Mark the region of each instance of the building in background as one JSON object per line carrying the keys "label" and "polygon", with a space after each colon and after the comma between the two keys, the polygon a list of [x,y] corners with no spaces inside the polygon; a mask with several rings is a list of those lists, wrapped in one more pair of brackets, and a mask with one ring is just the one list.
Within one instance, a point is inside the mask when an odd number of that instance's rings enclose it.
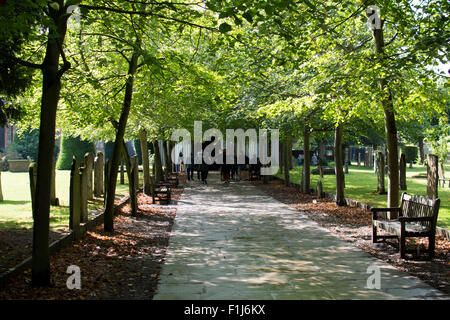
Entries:
{"label": "building in background", "polygon": [[14,140],[15,130],[15,126],[13,125],[8,125],[8,124],[0,128],[0,150],[1,152],[5,152],[7,147],[12,144],[13,140]]}

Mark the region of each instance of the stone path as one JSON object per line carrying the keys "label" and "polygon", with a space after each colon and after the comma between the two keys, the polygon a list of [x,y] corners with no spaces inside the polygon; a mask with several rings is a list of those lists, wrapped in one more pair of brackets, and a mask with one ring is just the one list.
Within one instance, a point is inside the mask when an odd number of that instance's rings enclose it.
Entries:
{"label": "stone path", "polygon": [[[229,187],[220,182],[217,175],[210,175],[209,184],[205,187],[196,181],[187,186],[179,205],[176,219],[172,232],[165,263],[154,300],[204,300],[238,300],[341,299],[448,299],[449,297],[414,277],[372,257],[367,253],[338,238],[297,211],[265,194],[247,182],[230,183]],[[380,271],[380,289],[367,289],[368,278],[375,272],[367,273],[370,266]],[[377,284],[373,280],[368,284]]]}

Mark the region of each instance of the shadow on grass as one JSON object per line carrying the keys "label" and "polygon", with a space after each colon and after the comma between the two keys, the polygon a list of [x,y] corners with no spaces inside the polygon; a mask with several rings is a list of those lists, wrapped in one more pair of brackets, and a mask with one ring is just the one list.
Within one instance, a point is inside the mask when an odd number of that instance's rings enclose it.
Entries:
{"label": "shadow on grass", "polygon": [[25,205],[29,203],[31,203],[31,201],[25,200],[4,200],[0,202],[0,206],[3,205]]}

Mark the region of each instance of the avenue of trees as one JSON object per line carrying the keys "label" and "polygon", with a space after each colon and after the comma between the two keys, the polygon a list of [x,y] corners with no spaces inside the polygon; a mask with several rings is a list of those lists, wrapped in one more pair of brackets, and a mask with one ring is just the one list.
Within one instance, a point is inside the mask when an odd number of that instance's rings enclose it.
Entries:
{"label": "avenue of trees", "polygon": [[[38,165],[33,242],[33,285],[49,285],[50,275],[49,245],[50,183],[56,132],[60,131],[66,144],[72,135],[88,141],[114,141],[105,209],[105,230],[113,231],[114,193],[125,140],[141,141],[144,170],[144,191],[152,182],[148,173],[147,144],[170,140],[173,129],[182,128],[193,131],[194,120],[203,122],[203,128],[278,128],[280,132],[285,179],[289,182],[288,157],[293,141],[301,141],[305,154],[316,144],[331,140],[335,148],[337,205],[344,205],[342,145],[345,141],[360,143],[377,135],[386,147],[388,171],[388,207],[397,206],[399,201],[399,139],[416,144],[430,143],[442,159],[447,154],[448,120],[448,72],[439,72],[437,66],[448,62],[450,37],[449,19],[450,3],[445,0],[408,1],[404,0],[363,0],[346,1],[291,0],[253,1],[232,0],[182,1],[142,0],[8,0],[0,2],[0,92],[0,121],[15,121],[21,130],[39,129]],[[310,191],[310,162],[304,157],[302,192]],[[155,163],[156,178],[162,175],[161,164]],[[165,153],[170,154],[170,145],[165,144]]]}

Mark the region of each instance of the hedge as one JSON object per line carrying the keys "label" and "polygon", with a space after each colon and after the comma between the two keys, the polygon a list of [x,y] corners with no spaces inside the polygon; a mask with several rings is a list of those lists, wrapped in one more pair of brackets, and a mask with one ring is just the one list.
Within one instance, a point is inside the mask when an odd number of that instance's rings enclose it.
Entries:
{"label": "hedge", "polygon": [[63,136],[61,142],[61,151],[58,158],[56,166],[57,170],[70,170],[71,168],[73,156],[77,158],[78,162],[81,163],[84,161],[84,156],[87,152],[91,152],[95,156],[95,147],[94,143],[86,141],[82,141],[79,137]]}

